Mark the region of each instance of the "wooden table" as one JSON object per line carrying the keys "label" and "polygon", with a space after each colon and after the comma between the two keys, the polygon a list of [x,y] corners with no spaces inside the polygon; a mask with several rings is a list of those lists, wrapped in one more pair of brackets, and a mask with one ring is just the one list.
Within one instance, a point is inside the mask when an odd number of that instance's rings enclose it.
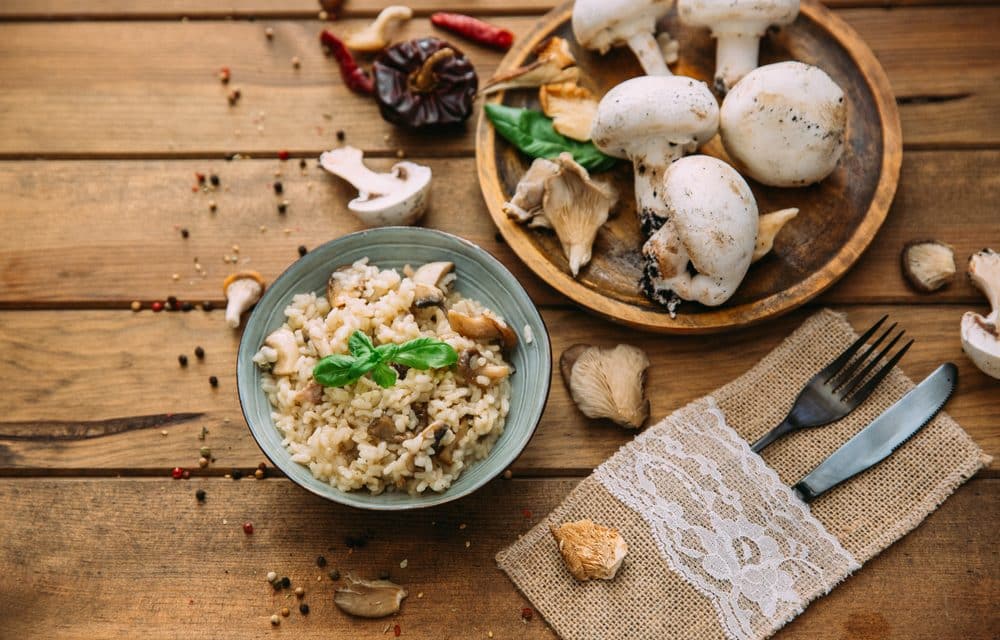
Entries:
{"label": "wooden table", "polygon": [[[273,279],[306,248],[360,227],[344,206],[349,189],[317,170],[312,159],[335,144],[336,130],[388,167],[399,149],[435,170],[434,206],[425,223],[470,238],[501,258],[524,281],[552,329],[555,353],[578,341],[616,342],[624,332],[574,308],[529,273],[496,237],[476,184],[471,133],[446,138],[410,134],[383,123],[372,106],[346,91],[316,42],[321,23],[314,0],[5,0],[0,6],[0,196],[5,232],[0,238],[0,350],[9,364],[8,414],[0,422],[0,632],[3,638],[216,637],[380,637],[396,623],[409,638],[552,638],[540,617],[522,623],[524,600],[494,565],[493,554],[551,509],[576,482],[632,436],[616,428],[589,424],[575,411],[558,379],[536,436],[513,469],[514,475],[448,507],[398,516],[363,513],[322,501],[281,478],[231,480],[225,474],[253,469],[263,459],[240,416],[233,366],[239,334],[224,327],[221,312],[151,313],[150,302],[168,298],[222,305],[221,278],[235,268],[224,255]],[[900,103],[906,149],[896,205],[871,248],[849,275],[814,305],[760,328],[717,337],[678,338],[628,335],[650,352],[653,414],[659,416],[744,372],[821,304],[840,309],[859,327],[888,312],[917,339],[903,367],[917,379],[946,359],[959,363],[962,383],[947,409],[989,453],[1000,454],[1000,386],[974,369],[960,351],[958,324],[962,312],[985,304],[963,277],[935,296],[917,295],[904,285],[898,265],[901,246],[913,238],[936,238],[953,244],[961,262],[984,245],[1000,248],[1000,36],[1000,6],[927,0],[835,0],[836,11],[862,34],[884,65]],[[999,476],[996,463],[968,482],[927,521],[783,630],[780,638],[997,638]],[[411,591],[399,617],[381,621],[350,620],[332,606],[333,568],[373,576],[385,570]],[[426,14],[442,6],[491,17],[522,35],[548,7],[548,0],[413,0],[418,15],[399,37],[431,33]],[[263,576],[271,569],[305,587],[311,614],[300,616],[294,596],[275,595]],[[352,0],[336,31],[358,27],[378,10],[375,0]],[[490,75],[500,56],[469,44],[481,77]],[[215,193],[194,192],[195,172],[220,176]],[[289,211],[280,216],[271,183],[280,175]],[[366,547],[350,552],[343,539],[368,531],[373,535]],[[202,471],[197,464],[200,446],[209,446],[217,462]],[[274,630],[267,619],[286,604],[294,613]],[[176,466],[192,469],[190,481],[170,479]],[[228,88],[215,75],[223,65],[233,70]],[[238,86],[243,95],[230,107],[225,93]]]}

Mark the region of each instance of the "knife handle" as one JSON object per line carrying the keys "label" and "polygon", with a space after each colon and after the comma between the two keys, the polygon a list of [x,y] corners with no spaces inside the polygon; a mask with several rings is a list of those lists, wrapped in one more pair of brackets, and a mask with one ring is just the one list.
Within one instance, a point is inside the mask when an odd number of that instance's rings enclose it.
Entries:
{"label": "knife handle", "polygon": [[804,482],[800,481],[792,487],[793,491],[806,503],[811,503],[814,499],[818,497],[819,493],[815,492]]}

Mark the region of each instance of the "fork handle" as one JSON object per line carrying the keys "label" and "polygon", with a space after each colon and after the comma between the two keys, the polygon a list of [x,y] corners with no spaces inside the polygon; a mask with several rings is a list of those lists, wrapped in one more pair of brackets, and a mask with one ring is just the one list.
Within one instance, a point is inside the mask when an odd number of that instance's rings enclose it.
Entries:
{"label": "fork handle", "polygon": [[752,452],[759,453],[776,440],[795,430],[796,427],[786,419],[784,421],[772,429],[751,445]]}

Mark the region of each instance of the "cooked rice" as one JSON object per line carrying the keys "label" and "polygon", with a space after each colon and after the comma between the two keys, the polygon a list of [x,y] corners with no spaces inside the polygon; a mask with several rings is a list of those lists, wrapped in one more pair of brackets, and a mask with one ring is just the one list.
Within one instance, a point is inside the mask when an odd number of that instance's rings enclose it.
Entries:
{"label": "cooked rice", "polygon": [[[272,417],[294,462],[307,466],[314,476],[346,492],[364,488],[376,495],[389,488],[415,493],[446,490],[471,463],[486,457],[502,432],[509,409],[510,384],[507,376],[495,382],[481,375],[466,385],[454,369],[406,370],[394,386],[383,390],[367,374],[345,388],[319,387],[312,379],[312,368],[324,356],[349,352],[348,339],[356,329],[368,334],[375,344],[400,343],[425,335],[449,343],[459,354],[468,349],[478,350],[472,365],[507,365],[498,345],[478,342],[453,332],[444,311],[438,308],[413,309],[414,282],[391,269],[381,270],[364,259],[334,273],[341,288],[333,301],[313,293],[296,295],[285,311],[285,327],[295,334],[299,355],[295,374],[277,377],[268,371],[278,356],[275,350],[264,345],[253,359],[263,370],[262,387],[273,409]],[[490,314],[479,302],[450,293],[444,307],[471,315]],[[370,424],[384,415],[392,421],[396,436],[386,439],[369,433]],[[435,447],[434,439],[442,426],[448,428]],[[455,276],[451,273],[443,283],[446,287]]]}

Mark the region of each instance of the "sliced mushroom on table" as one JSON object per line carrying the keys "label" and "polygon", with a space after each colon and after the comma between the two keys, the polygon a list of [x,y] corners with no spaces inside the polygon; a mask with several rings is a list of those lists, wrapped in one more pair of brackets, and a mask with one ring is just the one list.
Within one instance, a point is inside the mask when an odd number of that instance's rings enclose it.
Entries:
{"label": "sliced mushroom on table", "polygon": [[576,344],[567,349],[560,358],[560,371],[575,403],[585,416],[596,419],[606,418],[626,428],[640,428],[648,418],[650,410],[649,400],[645,396],[646,372],[650,363],[645,353],[637,347],[621,344],[609,349],[583,344]]}
{"label": "sliced mushroom on table", "polygon": [[358,196],[347,203],[349,208],[361,221],[370,226],[406,225],[415,224],[424,214],[430,201],[431,168],[411,162],[401,162],[394,165],[389,173],[376,173],[363,164],[363,151],[353,147],[345,146],[321,154],[320,163],[323,168],[353,185],[358,191]]}
{"label": "sliced mushroom on table", "polygon": [[990,313],[986,316],[970,311],[963,315],[961,323],[962,348],[976,366],[988,376],[1000,379],[1000,254],[990,249],[984,249],[971,256],[968,267],[968,274],[972,283],[986,295],[991,308]]}
{"label": "sliced mushroom on table", "polygon": [[952,247],[944,243],[933,240],[922,240],[908,242],[904,247],[901,257],[902,268],[904,275],[911,285],[920,292],[929,293],[937,290],[949,284],[954,278],[957,271]]}

